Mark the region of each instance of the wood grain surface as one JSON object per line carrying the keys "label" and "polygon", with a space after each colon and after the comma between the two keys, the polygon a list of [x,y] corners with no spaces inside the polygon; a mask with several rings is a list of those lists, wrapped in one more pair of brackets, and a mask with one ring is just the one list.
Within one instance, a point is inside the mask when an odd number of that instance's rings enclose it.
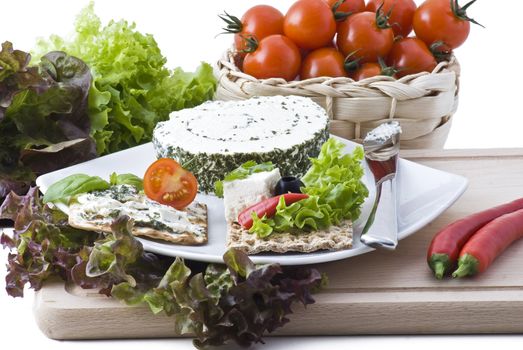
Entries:
{"label": "wood grain surface", "polygon": [[[404,151],[401,156],[431,167],[466,176],[470,181],[468,190],[450,209],[417,233],[403,240],[396,251],[376,251],[350,259],[318,265],[318,269],[328,274],[330,283],[323,292],[314,296],[317,302],[306,309],[296,304],[291,322],[275,334],[277,335],[405,334],[523,333],[523,241],[514,243],[485,273],[473,278],[457,280],[447,279],[440,281],[434,279],[426,263],[426,250],[433,235],[445,225],[470,213],[494,206],[523,196],[523,149],[496,150]],[[50,282],[36,294],[34,311],[38,325],[49,338],[60,339],[143,338],[174,336],[173,320],[165,316],[154,316],[146,307],[129,307],[119,302],[79,288],[67,288],[60,282]]]}

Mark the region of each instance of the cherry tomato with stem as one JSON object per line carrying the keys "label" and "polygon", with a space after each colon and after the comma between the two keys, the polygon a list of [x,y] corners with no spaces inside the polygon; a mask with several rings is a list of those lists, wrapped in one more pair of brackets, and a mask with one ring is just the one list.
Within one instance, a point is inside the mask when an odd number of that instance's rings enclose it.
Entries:
{"label": "cherry tomato with stem", "polygon": [[177,209],[183,209],[193,201],[197,193],[198,185],[196,178],[192,173],[182,167],[179,163],[172,159],[168,158],[161,158],[150,165],[144,176],[144,191],[147,197],[160,203],[171,206]]}
{"label": "cherry tomato with stem", "polygon": [[345,60],[342,54],[335,48],[326,47],[315,50],[309,53],[305,58],[302,64],[300,76],[301,80],[319,77],[346,77],[347,73],[344,66]]}
{"label": "cherry tomato with stem", "polygon": [[368,78],[376,76],[389,76],[394,77],[397,71],[394,67],[390,67],[386,65],[384,61],[380,58],[378,63],[374,62],[369,62],[361,64],[357,69],[352,71],[349,75],[353,80],[358,81]]}
{"label": "cherry tomato with stem", "polygon": [[413,0],[370,0],[366,6],[366,11],[376,12],[379,7],[383,4],[383,11],[386,13],[390,12],[389,22],[394,32],[395,36],[407,37],[412,30],[412,20],[417,7]]}
{"label": "cherry tomato with stem", "polygon": [[419,6],[414,15],[413,20],[413,27],[417,37],[422,40],[430,47],[435,44],[440,42],[439,51],[450,51],[462,45],[468,37],[470,30],[470,23],[481,25],[467,15],[467,9],[477,0],[472,0],[462,7],[458,5],[458,0],[427,0]]}
{"label": "cherry tomato with stem", "polygon": [[224,32],[222,33],[230,33],[235,34],[234,39],[236,49],[241,52],[247,48],[244,39],[245,36],[254,36],[257,40],[261,40],[270,35],[277,34],[283,34],[283,27],[284,15],[277,9],[268,5],[257,5],[247,10],[242,17],[240,21],[238,17],[231,15],[226,12],[222,15],[218,16],[226,23],[226,27],[223,28]]}
{"label": "cherry tomato with stem", "polygon": [[342,21],[346,19],[350,15],[361,12],[365,12],[365,0],[324,0],[331,8],[334,14],[337,21]]}
{"label": "cherry tomato with stem", "polygon": [[290,7],[284,18],[284,34],[294,42],[299,47],[303,49],[315,49],[327,46],[331,43],[336,32],[336,23],[334,15],[328,4],[322,0],[298,0]]}
{"label": "cherry tomato with stem", "polygon": [[431,72],[437,66],[437,61],[425,43],[421,40],[414,37],[404,38],[396,41],[393,46],[387,58],[387,63],[398,70],[397,75],[399,77],[422,72]]}
{"label": "cherry tomato with stem", "polygon": [[271,35],[258,42],[254,37],[246,38],[249,47],[243,63],[243,71],[248,74],[253,76],[258,79],[278,78],[282,78],[288,81],[292,80],[298,75],[301,64],[301,56],[298,48],[291,39],[283,35]]}
{"label": "cherry tomato with stem", "polygon": [[386,57],[392,47],[394,39],[394,34],[388,22],[389,18],[387,14],[383,13],[380,7],[376,13],[372,12],[366,12],[358,13],[349,17],[346,21],[341,22],[338,30],[337,45],[341,52],[345,55],[353,54],[353,58],[361,60],[361,63],[372,62],[376,62],[379,57]]}

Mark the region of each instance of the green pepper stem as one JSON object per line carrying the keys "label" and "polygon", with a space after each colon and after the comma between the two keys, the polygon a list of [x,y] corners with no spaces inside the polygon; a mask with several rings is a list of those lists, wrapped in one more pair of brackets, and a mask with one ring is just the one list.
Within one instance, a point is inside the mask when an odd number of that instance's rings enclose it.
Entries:
{"label": "green pepper stem", "polygon": [[443,277],[446,271],[446,267],[444,263],[440,261],[439,261],[434,264],[434,270],[435,276],[436,278],[441,280]]}
{"label": "green pepper stem", "polygon": [[478,272],[478,268],[479,262],[473,255],[469,254],[465,254],[459,258],[458,265],[458,269],[452,273],[453,278],[460,278],[468,276],[474,275]]}
{"label": "green pepper stem", "polygon": [[431,255],[428,261],[428,263],[430,267],[434,273],[436,278],[441,280],[444,276],[452,266],[449,256],[447,254],[437,253]]}

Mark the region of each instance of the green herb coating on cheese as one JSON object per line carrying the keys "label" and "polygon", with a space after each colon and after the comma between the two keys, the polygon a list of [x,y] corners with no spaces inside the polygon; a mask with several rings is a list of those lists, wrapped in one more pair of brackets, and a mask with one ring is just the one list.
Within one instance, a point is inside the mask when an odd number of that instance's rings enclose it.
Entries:
{"label": "green herb coating on cheese", "polygon": [[154,132],[153,143],[158,158],[173,158],[194,174],[198,180],[199,191],[209,193],[214,192],[214,183],[223,179],[225,175],[244,163],[251,160],[259,163],[271,161],[280,171],[282,175],[303,176],[310,166],[309,158],[318,156],[322,145],[329,138],[328,125],[328,117],[321,107],[308,98],[274,96],[276,97],[262,97],[244,101],[219,101],[209,102],[195,108],[172,113],[170,121],[159,123]]}

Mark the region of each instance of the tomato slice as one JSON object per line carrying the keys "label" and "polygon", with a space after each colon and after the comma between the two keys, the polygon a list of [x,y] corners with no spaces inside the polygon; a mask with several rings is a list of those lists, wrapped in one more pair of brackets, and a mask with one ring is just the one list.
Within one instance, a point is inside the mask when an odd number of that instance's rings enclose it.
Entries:
{"label": "tomato slice", "polygon": [[182,209],[189,205],[194,199],[197,193],[198,185],[196,178],[192,173],[182,167],[179,163],[172,159],[166,158],[161,158],[150,165],[144,176],[144,191],[147,197],[160,203],[174,207],[176,209]]}

